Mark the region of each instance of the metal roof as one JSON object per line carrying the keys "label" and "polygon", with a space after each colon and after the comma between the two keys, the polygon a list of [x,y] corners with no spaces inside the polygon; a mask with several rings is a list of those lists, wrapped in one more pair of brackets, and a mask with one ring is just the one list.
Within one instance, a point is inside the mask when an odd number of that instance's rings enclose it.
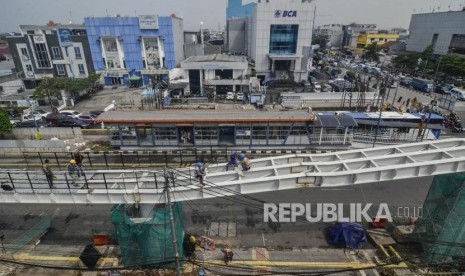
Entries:
{"label": "metal roof", "polygon": [[108,111],[100,115],[96,120],[97,122],[110,123],[194,123],[251,123],[284,122],[282,123],[295,122],[312,122],[312,115],[305,111],[286,111],[272,112],[248,110],[188,110],[184,109],[180,110],[145,111]]}

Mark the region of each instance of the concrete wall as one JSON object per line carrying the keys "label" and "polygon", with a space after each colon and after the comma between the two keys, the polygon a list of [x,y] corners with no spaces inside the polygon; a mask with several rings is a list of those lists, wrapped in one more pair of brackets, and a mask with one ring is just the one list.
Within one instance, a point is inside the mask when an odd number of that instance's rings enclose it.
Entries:
{"label": "concrete wall", "polygon": [[[66,139],[73,139],[78,141],[82,141],[82,133],[80,128],[70,128],[50,127],[45,128],[40,128],[40,132],[43,140],[48,140],[52,138],[57,138],[61,140]],[[13,128],[12,133],[18,140],[25,139],[34,139],[36,131],[35,128]]]}
{"label": "concrete wall", "polygon": [[68,152],[67,145],[64,141],[60,140],[1,140],[2,147],[0,149],[0,157],[4,155],[13,154],[20,154],[23,152]]}
{"label": "concrete wall", "polygon": [[432,44],[433,36],[436,32],[438,35],[437,41],[434,50],[434,54],[443,54],[447,53],[453,34],[465,34],[465,11],[454,11],[452,12],[445,12],[422,14],[414,14],[412,15],[409,28],[410,34],[407,44],[407,51],[421,52],[428,46]]}

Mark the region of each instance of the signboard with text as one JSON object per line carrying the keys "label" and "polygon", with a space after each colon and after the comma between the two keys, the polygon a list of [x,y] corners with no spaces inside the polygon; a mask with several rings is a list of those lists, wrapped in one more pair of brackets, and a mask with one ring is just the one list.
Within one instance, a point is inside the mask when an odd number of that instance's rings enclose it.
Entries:
{"label": "signboard with text", "polygon": [[140,29],[157,29],[159,28],[158,23],[158,16],[156,15],[140,15],[139,18],[139,25]]}
{"label": "signboard with text", "polygon": [[60,46],[72,46],[72,34],[70,29],[59,28],[58,30],[57,28],[57,33]]}

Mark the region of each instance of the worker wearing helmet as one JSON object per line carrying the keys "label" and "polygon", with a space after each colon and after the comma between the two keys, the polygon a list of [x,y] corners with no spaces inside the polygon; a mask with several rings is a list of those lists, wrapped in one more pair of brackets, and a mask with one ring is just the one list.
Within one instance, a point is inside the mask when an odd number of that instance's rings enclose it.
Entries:
{"label": "worker wearing helmet", "polygon": [[72,181],[72,184],[76,186],[75,182],[76,182],[78,167],[77,169],[76,161],[73,159],[71,159],[68,166],[68,173],[71,177]]}
{"label": "worker wearing helmet", "polygon": [[238,165],[238,155],[236,151],[233,151],[230,156],[230,158],[228,164],[229,165],[235,167],[239,166]]}
{"label": "worker wearing helmet", "polygon": [[195,162],[195,177],[200,180],[199,181],[202,186],[204,186],[204,182],[203,182],[206,176],[207,172],[205,164],[201,162],[197,162],[196,164]]}
{"label": "worker wearing helmet", "polygon": [[251,168],[251,164],[252,166],[250,159],[243,153],[242,152],[239,156],[240,160],[241,158],[241,162],[242,170],[245,171],[249,171]]}

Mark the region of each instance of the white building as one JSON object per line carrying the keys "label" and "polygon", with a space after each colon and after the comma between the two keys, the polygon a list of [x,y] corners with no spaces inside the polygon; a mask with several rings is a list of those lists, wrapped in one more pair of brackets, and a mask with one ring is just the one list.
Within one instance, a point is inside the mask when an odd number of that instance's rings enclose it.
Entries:
{"label": "white building", "polygon": [[427,47],[432,44],[435,54],[445,54],[450,50],[454,52],[454,53],[465,54],[465,11],[450,11],[448,12],[443,12],[419,14],[414,14],[412,15],[409,28],[410,34],[407,44],[407,51],[421,52]]}
{"label": "white building", "polygon": [[[252,6],[243,4],[242,8],[252,10],[247,17],[251,19],[239,22],[245,26],[234,25],[235,28],[228,28],[228,45],[237,49],[244,49],[245,54],[254,60],[257,77],[263,81],[267,79],[292,79],[297,82],[307,79],[308,74],[307,67],[311,47],[312,27],[314,7],[309,0],[259,0]],[[234,10],[239,16],[242,14],[236,5]],[[238,42],[244,43],[244,48],[237,44]],[[232,12],[230,16],[236,16]]]}
{"label": "white building", "polygon": [[249,80],[247,78],[248,61],[245,57],[220,54],[212,54],[214,55],[193,56],[181,62],[181,69],[183,69],[189,83],[186,91],[191,94],[205,96],[209,92],[215,93],[217,95],[224,95],[228,92],[248,91]]}
{"label": "white building", "polygon": [[318,27],[315,31],[318,35],[323,35],[327,37],[328,41],[327,43],[329,47],[334,48],[341,48],[342,44],[343,36],[344,32],[343,31],[343,25],[341,24],[326,24],[328,25],[323,25]]}

